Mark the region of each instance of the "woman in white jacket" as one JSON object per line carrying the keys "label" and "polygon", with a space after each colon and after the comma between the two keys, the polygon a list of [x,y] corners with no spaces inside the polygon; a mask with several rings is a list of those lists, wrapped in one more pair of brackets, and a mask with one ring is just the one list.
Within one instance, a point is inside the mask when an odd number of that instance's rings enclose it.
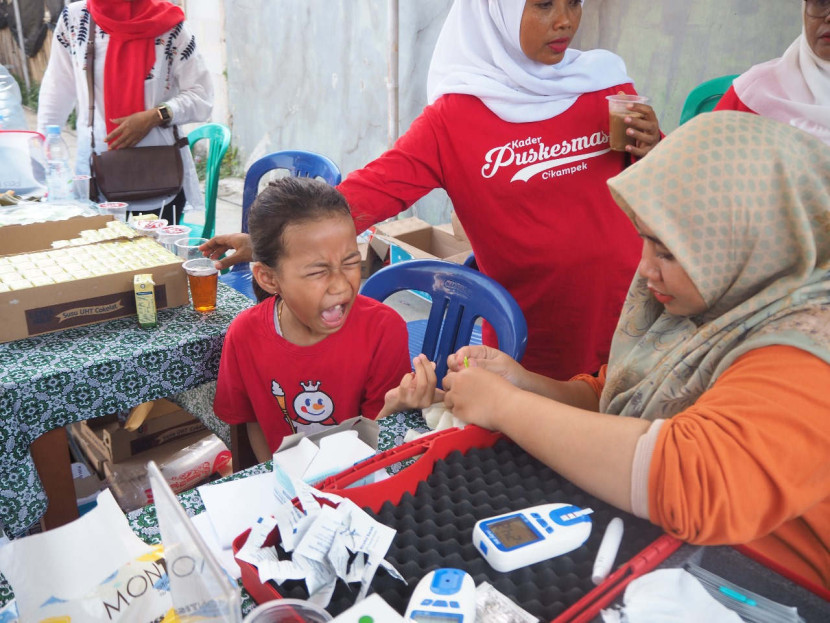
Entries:
{"label": "woman in white jacket", "polygon": [[[58,19],[49,61],[40,90],[38,110],[38,127],[41,133],[48,124],[63,125],[72,109],[77,109],[78,144],[75,170],[77,174],[89,174],[89,160],[91,149],[87,76],[87,48],[91,18],[95,20],[94,103],[93,131],[96,152],[136,146],[170,145],[174,143],[173,126],[208,120],[212,111],[213,91],[210,77],[180,8],[164,0],[85,0],[67,5]],[[187,146],[181,152],[184,169],[183,190],[177,194],[131,202],[129,210],[134,213],[157,211],[164,205],[163,217],[172,222],[173,209],[179,217],[186,202],[197,208],[204,205],[194,165]]]}

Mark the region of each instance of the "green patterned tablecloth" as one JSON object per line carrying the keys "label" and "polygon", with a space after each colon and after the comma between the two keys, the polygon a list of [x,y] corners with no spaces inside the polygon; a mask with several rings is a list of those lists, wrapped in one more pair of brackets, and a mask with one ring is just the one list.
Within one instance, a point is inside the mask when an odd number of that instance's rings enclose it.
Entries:
{"label": "green patterned tablecloth", "polygon": [[187,307],[159,310],[159,327],[146,330],[139,327],[133,316],[0,345],[0,502],[0,523],[9,535],[20,535],[37,522],[46,510],[47,501],[29,451],[31,442],[50,430],[83,420],[127,410],[143,402],[173,395],[215,380],[225,332],[232,319],[252,302],[232,289],[220,284],[216,311],[202,315]]}

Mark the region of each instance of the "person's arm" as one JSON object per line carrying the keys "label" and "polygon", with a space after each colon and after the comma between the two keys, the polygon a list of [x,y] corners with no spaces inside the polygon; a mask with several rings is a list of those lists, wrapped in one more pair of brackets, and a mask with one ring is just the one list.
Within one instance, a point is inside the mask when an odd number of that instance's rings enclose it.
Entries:
{"label": "person's arm", "polygon": [[745,543],[766,535],[830,496],[830,365],[805,351],[790,346],[770,346],[753,350],[738,358],[693,406],[663,423],[654,447],[646,484],[634,481],[634,488],[648,486],[648,518],[676,537],[697,544]]}
{"label": "person's arm", "polygon": [[497,374],[520,389],[540,395],[574,407],[590,411],[598,411],[599,401],[599,393],[604,382],[604,374],[596,386],[581,379],[573,379],[569,381],[558,381],[527,370],[508,355],[494,348],[481,345],[463,347],[448,357],[448,370],[456,373],[466,367],[478,367]]}
{"label": "person's arm", "polygon": [[51,51],[47,67],[40,86],[38,102],[37,121],[37,130],[44,134],[46,125],[64,125],[77,100],[76,86],[67,27],[69,16],[68,8],[64,8],[58,20],[52,42]]}
{"label": "person's arm", "polygon": [[432,190],[444,186],[439,149],[439,142],[436,135],[436,110],[434,105],[426,108],[413,122],[410,127],[396,142],[394,147],[360,169],[351,172],[337,188],[345,197],[351,209],[357,232],[361,232],[376,223],[396,215]]}
{"label": "person's arm", "polygon": [[[172,90],[175,94],[166,101],[171,113],[170,123],[180,124],[202,121],[209,119],[213,103],[213,88],[209,73],[197,49],[195,38],[184,23],[170,31],[167,47],[174,51],[171,62]],[[109,149],[114,149],[134,147],[142,141],[150,131],[164,123],[158,113],[157,106],[163,102],[153,102],[146,110],[113,120],[118,126],[105,137]]]}
{"label": "person's arm", "polygon": [[[444,381],[445,404],[452,409],[453,415],[467,422],[504,433],[529,453],[586,491],[626,511],[630,511],[631,476],[635,449],[639,440],[651,423],[641,419],[608,415],[571,406],[518,388],[502,377],[476,365],[448,374]],[[596,396],[589,384],[582,381],[567,382],[579,385],[579,392],[587,391]]]}
{"label": "person's arm", "polygon": [[373,349],[369,366],[369,375],[365,382],[360,408],[361,414],[365,417],[372,419],[389,415],[383,411],[387,393],[398,386],[403,376],[410,372],[410,367],[407,331],[404,320],[390,308],[375,308],[377,316],[374,320],[373,332],[377,337],[372,344],[364,346]]}
{"label": "person's arm", "polygon": [[272,454],[264,433],[258,422],[248,422],[246,425],[248,438],[249,442],[258,462],[262,463],[272,458]]}

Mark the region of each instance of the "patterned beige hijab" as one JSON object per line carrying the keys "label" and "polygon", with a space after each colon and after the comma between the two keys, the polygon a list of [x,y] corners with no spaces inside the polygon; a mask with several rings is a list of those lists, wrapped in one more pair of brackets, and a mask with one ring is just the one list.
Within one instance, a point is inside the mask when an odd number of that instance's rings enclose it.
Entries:
{"label": "patterned beige hijab", "polygon": [[681,264],[710,308],[697,318],[668,315],[646,288],[646,280],[637,275],[631,285],[612,344],[607,380],[599,405],[602,412],[652,419],[671,417],[691,405],[737,357],[750,350],[773,344],[795,346],[830,362],[830,148],[810,134],[773,120],[747,113],[719,112],[700,115],[668,136],[645,158],[608,182],[613,197],[629,216],[647,224]]}

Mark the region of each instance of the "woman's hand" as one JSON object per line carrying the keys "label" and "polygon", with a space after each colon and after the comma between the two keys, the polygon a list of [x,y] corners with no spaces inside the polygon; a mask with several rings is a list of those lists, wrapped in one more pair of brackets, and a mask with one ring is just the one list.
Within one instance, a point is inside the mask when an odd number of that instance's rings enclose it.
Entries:
{"label": "woman's hand", "polygon": [[401,411],[426,408],[443,397],[443,392],[437,389],[437,378],[435,372],[435,363],[429,360],[424,354],[420,354],[413,361],[413,372],[405,374],[399,386],[388,391],[385,397],[384,407],[378,417],[379,418]]}
{"label": "woman's hand", "polygon": [[[253,260],[252,253],[251,240],[249,235],[244,233],[235,233],[215,236],[207,242],[200,246],[199,249],[205,256],[215,260],[215,267],[220,270],[226,269],[238,263],[245,262],[249,262]],[[220,260],[218,258],[228,250],[234,250],[234,253]]]}
{"label": "woman's hand", "polygon": [[635,139],[635,144],[626,146],[626,151],[639,158],[643,158],[661,139],[658,119],[652,107],[646,104],[629,103],[626,108],[634,114],[625,117],[624,121],[629,126],[625,134]]}
{"label": "woman's hand", "polygon": [[109,149],[130,148],[136,145],[154,128],[160,125],[160,119],[155,109],[135,113],[127,117],[111,120],[118,125],[112,132],[105,137]]}
{"label": "woman's hand", "polygon": [[[521,365],[508,355],[494,348],[481,345],[461,347],[456,353],[449,355],[448,360],[448,369],[453,372],[461,371],[466,367],[476,367],[484,369],[494,373],[508,381],[512,384],[521,387],[523,377],[526,371]],[[463,360],[467,358],[467,366]]]}
{"label": "woman's hand", "polygon": [[453,415],[466,422],[491,430],[499,430],[498,419],[512,404],[514,395],[521,391],[502,377],[481,367],[472,367],[456,372],[449,372],[443,381],[444,391],[444,404],[452,410]]}

